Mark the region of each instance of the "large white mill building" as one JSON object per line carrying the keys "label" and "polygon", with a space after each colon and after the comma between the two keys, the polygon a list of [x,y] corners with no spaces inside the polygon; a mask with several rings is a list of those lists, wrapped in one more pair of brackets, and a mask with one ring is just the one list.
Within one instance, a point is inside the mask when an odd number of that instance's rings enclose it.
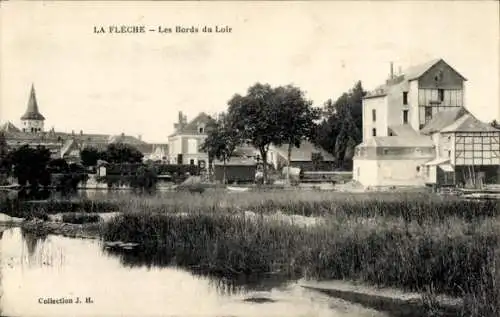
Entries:
{"label": "large white mill building", "polygon": [[440,184],[485,183],[499,183],[500,173],[500,130],[494,128],[489,124],[480,121],[465,109],[464,100],[466,78],[441,59],[437,59],[414,67],[395,75],[391,67],[391,74],[386,83],[365,96],[363,103],[363,142],[357,146],[353,164],[353,178],[365,186],[420,186]]}

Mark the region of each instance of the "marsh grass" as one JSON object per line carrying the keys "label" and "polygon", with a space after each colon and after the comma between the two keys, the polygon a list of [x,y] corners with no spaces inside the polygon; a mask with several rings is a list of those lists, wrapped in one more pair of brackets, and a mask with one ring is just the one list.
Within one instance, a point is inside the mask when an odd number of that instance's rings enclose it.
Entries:
{"label": "marsh grass", "polygon": [[329,216],[353,218],[396,217],[409,221],[427,222],[446,221],[450,216],[462,218],[472,222],[488,217],[500,216],[500,203],[493,201],[468,201],[451,198],[446,199],[428,193],[349,193],[305,191],[272,191],[233,193],[214,190],[200,195],[186,192],[172,193],[165,193],[160,196],[145,196],[141,197],[119,196],[112,199],[113,204],[117,204],[122,211],[143,211],[163,213],[186,213],[199,212],[236,213],[248,210],[260,214],[268,214],[280,211],[286,214],[293,214],[305,216]]}
{"label": "marsh grass", "polygon": [[[214,192],[209,195],[195,195],[180,193],[168,199],[158,197],[115,201],[125,213],[111,221],[104,229],[104,239],[137,242],[142,246],[128,255],[128,261],[150,265],[179,265],[227,277],[249,274],[274,273],[286,275],[290,278],[339,279],[357,280],[372,284],[426,293],[432,307],[432,296],[441,293],[464,298],[466,316],[498,316],[500,304],[498,286],[500,281],[498,271],[500,224],[498,203],[446,200],[429,195],[399,194],[359,195],[315,192],[247,193],[230,194]],[[301,227],[290,224],[268,221],[263,217],[246,218],[242,216],[247,209],[261,215],[277,213],[321,216],[325,221],[313,227]]]}
{"label": "marsh grass", "polygon": [[77,213],[65,213],[63,214],[62,215],[62,222],[66,223],[79,224],[91,223],[95,223],[100,221],[100,216],[97,214]]}

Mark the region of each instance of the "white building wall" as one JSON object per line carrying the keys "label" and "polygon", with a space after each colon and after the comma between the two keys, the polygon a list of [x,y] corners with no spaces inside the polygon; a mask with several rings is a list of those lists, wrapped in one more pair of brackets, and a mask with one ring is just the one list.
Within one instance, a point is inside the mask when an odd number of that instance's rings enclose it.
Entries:
{"label": "white building wall", "polygon": [[[380,97],[376,97],[365,99],[363,99],[363,142],[373,137],[372,133],[372,129],[375,128],[376,130],[376,136],[388,136],[388,127],[387,98],[385,95]],[[373,123],[372,112],[374,108],[376,111],[376,121]]]}
{"label": "white building wall", "polygon": [[198,153],[198,140],[195,138],[189,138],[187,142],[188,147],[186,155],[187,154],[194,154]]}
{"label": "white building wall", "polygon": [[379,170],[378,177],[378,186],[425,186],[426,180],[426,175],[423,166],[430,159],[426,158],[425,159],[385,160],[379,160],[377,166]]}
{"label": "white building wall", "polygon": [[353,180],[354,180],[360,183],[364,186],[373,186],[378,183],[378,177],[377,160],[355,159],[353,161]]}
{"label": "white building wall", "polygon": [[418,81],[414,80],[409,82],[408,100],[409,112],[409,122],[411,126],[415,131],[419,131],[419,110]]}
{"label": "white building wall", "polygon": [[35,128],[37,132],[39,128],[41,130],[39,131],[44,131],[44,121],[42,120],[22,120],[21,125],[25,132],[31,132],[31,128]]}
{"label": "white building wall", "polygon": [[424,164],[429,161],[429,158],[422,158],[418,159],[405,159],[383,160],[377,160],[355,159],[353,163],[353,179],[365,186],[425,186],[427,180],[427,176]]}

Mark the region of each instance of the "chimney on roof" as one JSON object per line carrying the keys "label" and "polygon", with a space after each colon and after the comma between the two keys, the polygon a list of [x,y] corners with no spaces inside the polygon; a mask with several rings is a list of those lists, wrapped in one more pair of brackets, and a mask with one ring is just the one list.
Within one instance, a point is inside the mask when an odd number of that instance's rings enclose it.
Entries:
{"label": "chimney on roof", "polygon": [[83,130],[80,130],[80,136],[84,135],[83,134]]}
{"label": "chimney on roof", "polygon": [[390,78],[388,79],[393,79],[394,77],[394,64],[391,60],[390,65]]}
{"label": "chimney on roof", "polygon": [[121,135],[123,138],[125,136],[124,132],[122,132]]}

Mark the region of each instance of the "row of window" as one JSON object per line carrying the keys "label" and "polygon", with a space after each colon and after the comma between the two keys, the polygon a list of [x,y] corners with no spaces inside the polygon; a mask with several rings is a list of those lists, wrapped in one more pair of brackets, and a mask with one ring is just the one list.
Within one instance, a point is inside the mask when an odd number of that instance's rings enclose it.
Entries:
{"label": "row of window", "polygon": [[[405,109],[401,112],[403,112],[403,124],[407,124],[408,122],[408,116],[409,110]],[[374,109],[372,109],[372,121],[375,122],[376,122],[376,110]]]}
{"label": "row of window", "polygon": [[[420,92],[419,96],[422,96],[419,98],[423,101],[419,103],[422,103],[427,104],[425,101],[426,99],[433,99],[433,101],[444,102],[445,100],[445,93],[444,89],[438,89],[437,92],[437,98],[433,98],[433,92],[434,91],[421,89]],[[403,92],[403,105],[408,105],[408,92]],[[453,96],[452,91],[450,91],[450,96]]]}
{"label": "row of window", "polygon": [[[432,89],[419,89],[419,105],[424,108],[423,113],[420,114],[420,121],[421,126],[426,124],[432,119],[433,113],[438,112],[445,109],[439,109],[441,108],[462,106],[462,90],[446,90],[446,94],[444,89],[430,90]],[[408,92],[403,92],[403,105],[408,105]],[[402,110],[404,111],[403,116],[403,123],[408,123],[408,114],[407,110]],[[376,123],[376,114],[375,110],[372,110],[372,121]],[[438,102],[440,106],[429,106],[434,102]]]}
{"label": "row of window", "polygon": [[463,91],[459,89],[450,89],[446,90],[440,89],[419,89],[419,101],[418,101],[420,105],[428,105],[436,102],[444,106],[462,106]]}
{"label": "row of window", "polygon": [[43,130],[40,128],[33,128],[33,127],[29,129],[23,128],[22,131],[24,132],[28,132],[28,131],[32,133],[36,132],[40,132]]}

